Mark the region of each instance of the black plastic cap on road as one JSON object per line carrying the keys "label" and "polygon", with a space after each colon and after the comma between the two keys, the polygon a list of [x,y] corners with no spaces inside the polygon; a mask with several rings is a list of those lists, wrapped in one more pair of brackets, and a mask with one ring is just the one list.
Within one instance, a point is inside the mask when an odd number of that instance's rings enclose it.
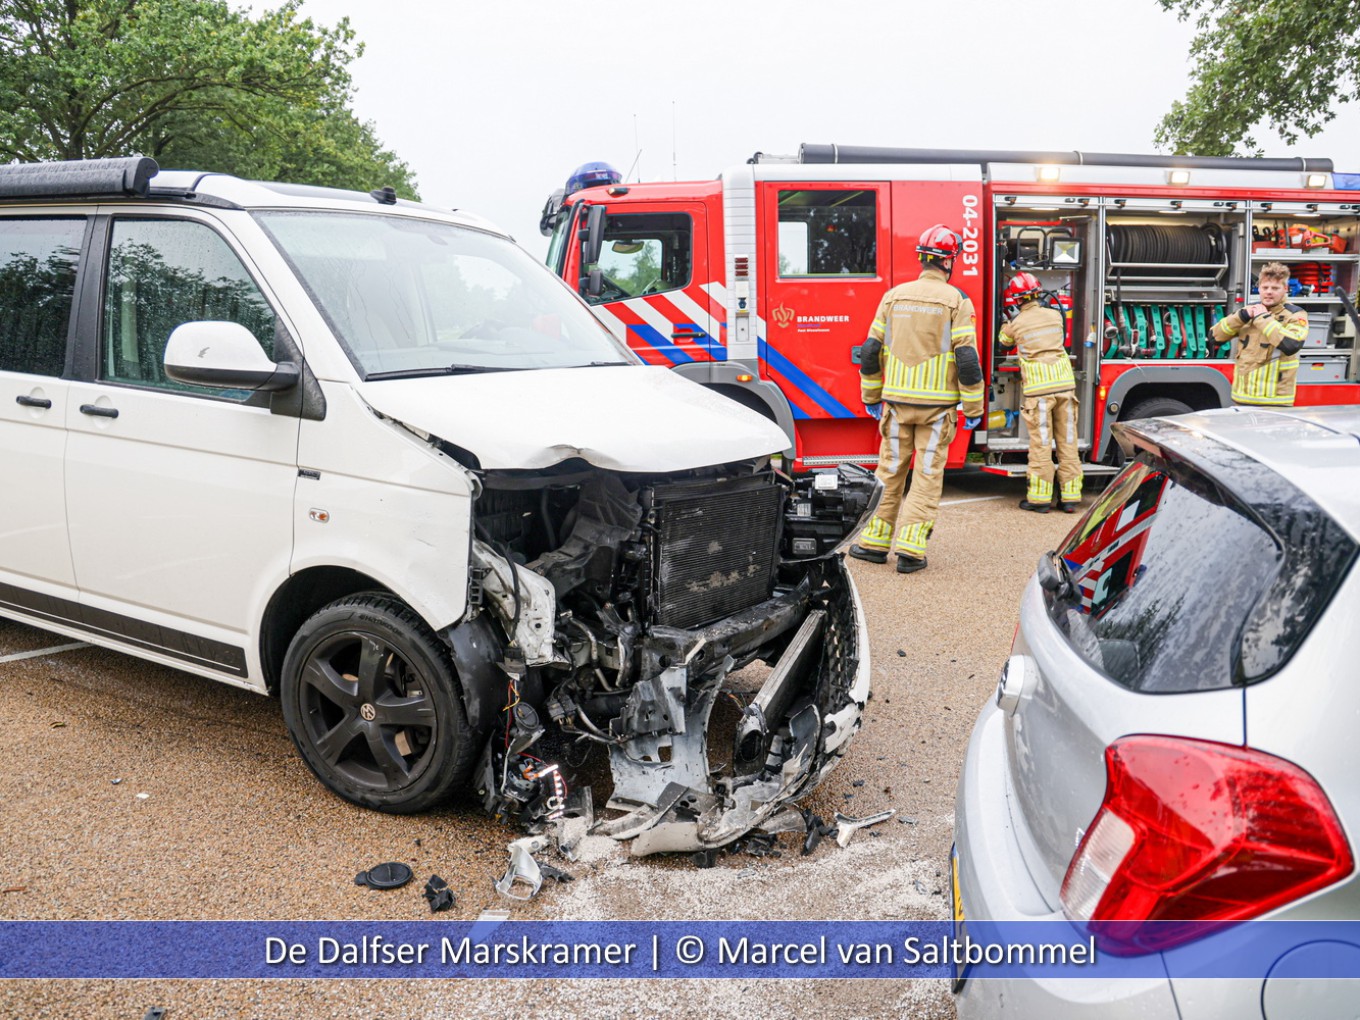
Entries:
{"label": "black plastic cap on road", "polygon": [[374,889],[392,889],[401,887],[411,881],[413,874],[411,867],[399,862],[387,862],[376,866],[355,876],[355,885],[365,885]]}

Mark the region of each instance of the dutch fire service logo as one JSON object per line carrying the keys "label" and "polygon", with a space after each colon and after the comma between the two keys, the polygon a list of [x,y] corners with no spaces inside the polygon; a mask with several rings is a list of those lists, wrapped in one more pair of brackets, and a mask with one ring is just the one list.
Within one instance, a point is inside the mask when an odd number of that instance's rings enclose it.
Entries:
{"label": "dutch fire service logo", "polygon": [[776,324],[782,328],[789,326],[793,320],[795,315],[795,310],[782,305],[773,310],[772,314]]}

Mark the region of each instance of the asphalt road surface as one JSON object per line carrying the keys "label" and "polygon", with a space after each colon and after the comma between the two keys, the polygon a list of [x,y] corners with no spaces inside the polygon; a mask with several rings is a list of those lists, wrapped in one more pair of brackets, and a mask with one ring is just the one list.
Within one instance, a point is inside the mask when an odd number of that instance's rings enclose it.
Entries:
{"label": "asphalt road surface", "polygon": [[[848,757],[805,804],[824,817],[897,809],[898,818],[857,834],[845,849],[828,840],[806,857],[798,853],[802,837],[782,836],[780,857],[722,854],[713,868],[700,870],[684,855],[637,859],[603,836],[590,838],[573,865],[542,854],[576,876],[570,884],[547,883],[533,901],[511,905],[491,888],[507,865],[506,843],[520,834],[461,804],[413,817],[386,816],[349,805],[322,788],[294,752],[275,700],[87,646],[0,662],[0,726],[5,754],[0,774],[0,919],[429,919],[420,887],[432,872],[447,879],[458,905],[437,919],[473,920],[486,908],[510,908],[513,919],[941,919],[949,917],[948,875],[955,783],[978,706],[991,696],[1014,631],[1019,596],[1040,553],[1057,545],[1078,517],[1018,511],[1020,482],[966,473],[947,484],[926,572],[902,577],[889,565],[853,564],[869,618],[875,693]],[[139,1020],[150,1006],[163,1006],[167,1019],[240,1018],[640,1017],[953,1017],[945,981],[719,980],[622,981],[544,980],[509,981],[0,981],[0,1017]],[[0,620],[0,658],[72,644],[67,638]],[[388,859],[408,862],[418,879],[401,890],[378,892],[354,885],[354,874]]]}

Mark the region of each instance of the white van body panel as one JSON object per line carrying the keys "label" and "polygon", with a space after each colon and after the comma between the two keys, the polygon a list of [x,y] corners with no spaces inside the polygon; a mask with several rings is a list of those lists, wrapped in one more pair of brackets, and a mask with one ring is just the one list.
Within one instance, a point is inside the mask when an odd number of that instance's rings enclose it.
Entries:
{"label": "white van body panel", "polygon": [[298,452],[299,476],[295,503],[292,572],[318,566],[341,566],[363,573],[397,594],[436,630],[456,622],[465,613],[471,534],[471,510],[474,482],[464,468],[398,424],[378,417],[347,384],[321,383],[327,406],[325,422],[302,421]]}

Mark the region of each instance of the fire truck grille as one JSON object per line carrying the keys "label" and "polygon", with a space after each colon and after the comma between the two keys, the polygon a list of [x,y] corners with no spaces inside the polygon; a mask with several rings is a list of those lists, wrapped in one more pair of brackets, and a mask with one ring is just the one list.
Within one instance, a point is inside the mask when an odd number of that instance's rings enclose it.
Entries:
{"label": "fire truck grille", "polygon": [[674,491],[658,489],[654,497],[659,537],[652,604],[655,623],[685,629],[703,625],[738,612],[771,596],[774,584],[783,494],[779,486],[755,479],[697,491],[691,486],[677,486]]}

